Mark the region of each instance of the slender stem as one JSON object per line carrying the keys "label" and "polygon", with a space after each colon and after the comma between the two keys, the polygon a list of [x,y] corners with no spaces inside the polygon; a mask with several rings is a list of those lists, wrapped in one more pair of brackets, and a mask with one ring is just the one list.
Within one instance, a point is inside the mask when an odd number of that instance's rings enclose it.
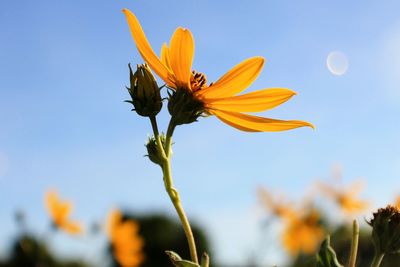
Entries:
{"label": "slender stem", "polygon": [[176,126],[173,122],[172,119],[169,123],[166,136],[166,147],[165,152],[167,157],[169,158],[170,156],[172,144],[172,136]]}
{"label": "slender stem", "polygon": [[159,134],[156,118],[155,116],[151,116],[150,119],[154,135],[156,139],[157,147],[161,156],[164,160],[164,161],[167,160],[167,157],[161,141]]}
{"label": "slender stem", "polygon": [[384,255],[383,253],[379,254],[375,254],[373,261],[371,265],[371,267],[379,267],[383,259]]}
{"label": "slender stem", "polygon": [[173,204],[178,215],[184,230],[189,247],[191,259],[194,263],[198,264],[198,260],[196,247],[194,237],[187,217],[181,204],[181,203],[178,191],[173,187],[172,174],[171,170],[170,157],[172,142],[172,136],[175,128],[175,124],[171,121],[170,121],[167,132],[166,139],[166,143],[164,148],[160,140],[159,133],[157,123],[155,117],[150,117],[151,125],[152,123],[153,132],[157,141],[157,146],[160,154],[163,160],[162,166],[164,181],[165,188]]}
{"label": "slender stem", "polygon": [[165,187],[167,192],[175,208],[184,229],[185,234],[188,242],[191,258],[192,261],[197,264],[198,260],[195,242],[193,234],[187,217],[181,204],[181,203],[178,191],[173,187],[172,179],[170,161],[169,157],[163,166],[163,168]]}
{"label": "slender stem", "polygon": [[353,232],[352,239],[351,250],[348,267],[355,267],[356,263],[357,253],[358,249],[359,233],[359,226],[356,220],[353,220]]}

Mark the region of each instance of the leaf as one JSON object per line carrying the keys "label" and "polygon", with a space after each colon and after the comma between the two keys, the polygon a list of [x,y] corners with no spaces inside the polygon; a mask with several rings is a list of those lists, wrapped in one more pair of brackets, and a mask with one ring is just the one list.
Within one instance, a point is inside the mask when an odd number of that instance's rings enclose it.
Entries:
{"label": "leaf", "polygon": [[172,262],[179,261],[177,260],[182,260],[182,259],[178,254],[173,251],[165,251],[165,252]]}
{"label": "leaf", "polygon": [[320,250],[317,255],[317,267],[343,267],[343,265],[342,265],[338,262],[336,254],[334,250],[330,245],[330,236],[326,236],[328,237],[322,242]]}
{"label": "leaf", "polygon": [[165,251],[166,255],[167,254],[174,266],[179,267],[200,267],[199,265],[193,262],[186,260],[182,260],[182,258],[176,253],[172,251]]}

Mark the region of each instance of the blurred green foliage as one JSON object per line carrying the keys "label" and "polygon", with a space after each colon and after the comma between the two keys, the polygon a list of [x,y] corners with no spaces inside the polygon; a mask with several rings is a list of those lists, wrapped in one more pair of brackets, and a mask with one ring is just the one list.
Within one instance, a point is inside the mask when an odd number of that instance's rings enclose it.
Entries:
{"label": "blurred green foliage", "polygon": [[[341,226],[335,229],[331,235],[331,243],[338,257],[339,262],[345,266],[348,262],[350,250],[352,231],[350,223],[349,225]],[[370,266],[374,255],[374,248],[371,239],[371,228],[360,228],[360,235],[358,253],[356,266],[361,267]],[[316,266],[316,257],[313,255],[300,255],[291,263],[286,267],[309,267]],[[385,256],[381,267],[400,267],[400,255],[390,254]]]}
{"label": "blurred green foliage", "polygon": [[11,249],[10,254],[8,259],[3,262],[0,262],[0,267],[87,267],[89,266],[79,261],[70,260],[66,261],[57,259],[49,250],[43,241],[40,241],[31,235],[25,234],[18,237],[14,242]]}

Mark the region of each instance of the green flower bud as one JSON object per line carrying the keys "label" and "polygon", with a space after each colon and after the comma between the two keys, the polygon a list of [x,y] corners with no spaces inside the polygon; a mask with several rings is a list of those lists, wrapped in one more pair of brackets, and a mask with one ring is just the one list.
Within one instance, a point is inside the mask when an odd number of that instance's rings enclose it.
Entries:
{"label": "green flower bud", "polygon": [[173,93],[168,92],[169,97],[168,100],[168,109],[171,116],[171,120],[173,121],[175,125],[188,124],[197,121],[198,117],[202,115],[205,110],[202,102],[195,98],[192,92],[188,90],[182,89],[178,89],[171,92]]}
{"label": "green flower bud", "polygon": [[[162,166],[163,160],[160,152],[159,151],[156,138],[154,136],[150,136],[148,140],[145,146],[146,146],[148,154],[147,155],[152,162],[161,166]],[[164,147],[166,138],[164,134],[162,134],[159,136],[163,147]]]}
{"label": "green flower bud", "polygon": [[145,117],[149,117],[156,116],[160,111],[162,107],[162,99],[160,94],[160,90],[154,77],[150,69],[147,64],[138,65],[135,73],[134,74],[129,63],[130,77],[130,88],[127,88],[132,99],[132,100],[125,101],[133,104],[135,111],[140,115]]}
{"label": "green flower bud", "polygon": [[400,210],[396,207],[388,205],[386,208],[382,208],[373,214],[373,218],[367,223],[373,227],[372,234],[373,243],[377,254],[396,253],[400,253]]}

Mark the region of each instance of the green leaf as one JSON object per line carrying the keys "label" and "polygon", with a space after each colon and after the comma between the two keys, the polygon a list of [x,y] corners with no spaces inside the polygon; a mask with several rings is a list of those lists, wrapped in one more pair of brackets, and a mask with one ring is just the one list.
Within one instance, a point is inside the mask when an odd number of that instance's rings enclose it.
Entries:
{"label": "green leaf", "polygon": [[322,242],[320,250],[317,255],[317,267],[343,267],[343,265],[342,265],[338,262],[336,254],[334,250],[330,245],[330,236],[326,236],[328,237]]}
{"label": "green leaf", "polygon": [[174,266],[179,267],[200,267],[199,265],[193,262],[185,260],[181,260],[183,259],[176,253],[172,251],[165,251],[165,252],[169,257]]}
{"label": "green leaf", "polygon": [[178,254],[173,251],[165,251],[165,252],[172,262],[179,261],[177,260],[182,260],[182,259]]}

